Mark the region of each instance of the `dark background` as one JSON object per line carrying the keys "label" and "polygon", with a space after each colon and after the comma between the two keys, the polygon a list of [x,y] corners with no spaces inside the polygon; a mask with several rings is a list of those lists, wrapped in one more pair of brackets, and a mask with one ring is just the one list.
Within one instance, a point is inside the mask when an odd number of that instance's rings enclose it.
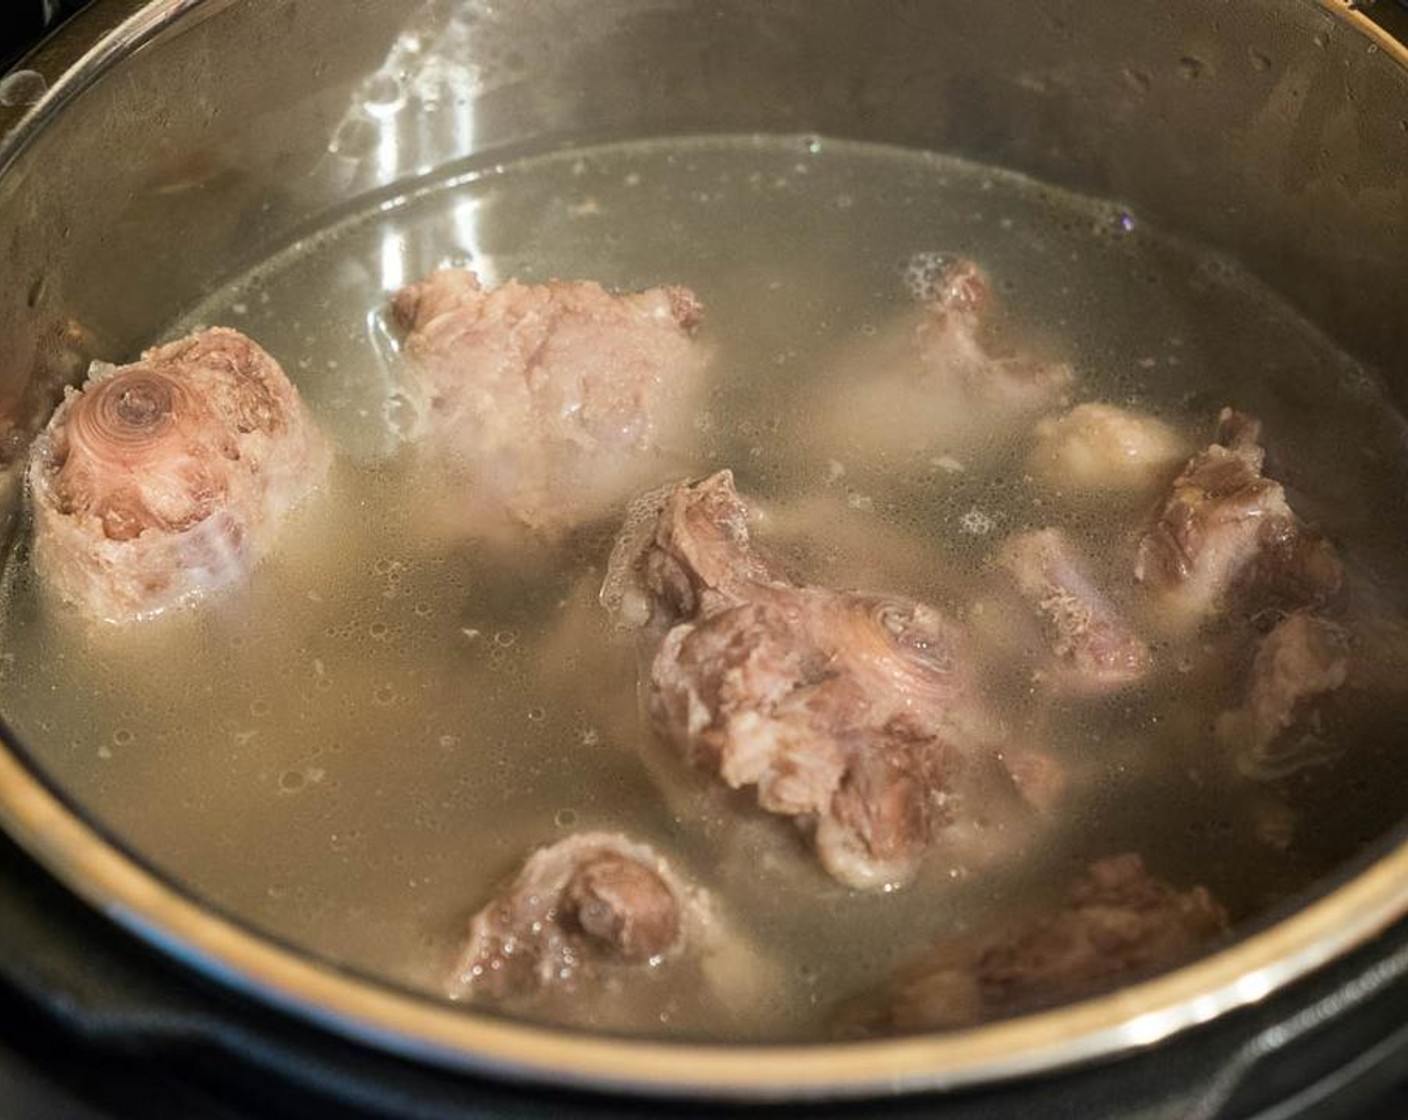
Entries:
{"label": "dark background", "polygon": [[54,26],[86,4],[88,0],[0,0],[0,70],[6,70],[17,61],[25,48],[39,38],[46,29]]}

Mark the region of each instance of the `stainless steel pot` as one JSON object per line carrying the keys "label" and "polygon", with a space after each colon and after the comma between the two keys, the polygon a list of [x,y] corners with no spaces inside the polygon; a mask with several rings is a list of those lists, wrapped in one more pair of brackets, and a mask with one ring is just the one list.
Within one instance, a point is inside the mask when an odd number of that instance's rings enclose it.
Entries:
{"label": "stainless steel pot", "polygon": [[[1237,257],[1408,396],[1408,50],[1347,0],[1130,0],[1114,7],[1075,0],[769,0],[534,0],[511,4],[459,0],[478,17],[479,33],[454,47],[452,99],[437,115],[373,134],[347,110],[409,27],[452,5],[446,0],[100,0],[0,85],[0,225],[10,280],[0,301],[0,395],[13,446],[92,355],[132,351],[198,294],[368,197],[405,192],[445,163],[610,138],[705,132],[812,132],[949,151],[1130,204],[1157,224]],[[323,964],[209,909],[103,832],[11,742],[0,753],[0,818],[9,832],[78,894],[188,966],[333,1031],[439,1065],[563,1083],[734,1098],[830,1097],[971,1085],[1083,1063],[1148,1046],[1265,996],[1371,938],[1408,910],[1408,846],[1395,836],[1311,900],[1190,967],[1071,1007],[957,1033],[862,1044],[747,1049],[619,1041],[520,1025],[450,1008]]]}

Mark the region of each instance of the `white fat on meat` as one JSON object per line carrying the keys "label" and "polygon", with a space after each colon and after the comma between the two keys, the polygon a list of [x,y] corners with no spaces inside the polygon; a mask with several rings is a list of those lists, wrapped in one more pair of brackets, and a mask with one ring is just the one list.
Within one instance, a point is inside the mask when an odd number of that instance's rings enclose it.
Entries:
{"label": "white fat on meat", "polygon": [[45,585],[88,617],[118,623],[144,618],[241,580],[273,546],[287,513],[324,479],[331,459],[329,444],[310,419],[297,392],[275,360],[252,340],[233,330],[214,328],[145,352],[139,361],[125,366],[96,364],[82,390],[71,389],[31,448],[27,476],[34,521],[33,564]]}
{"label": "white fat on meat", "polygon": [[1188,456],[1186,442],[1175,430],[1153,416],[1103,403],[1084,403],[1059,416],[1042,418],[1035,427],[1036,442],[1028,462],[1032,475],[1049,488],[1068,493],[1140,493],[1168,483]]}
{"label": "white fat on meat", "polygon": [[999,348],[985,329],[994,302],[987,277],[975,261],[937,254],[938,275],[927,285],[923,303],[845,355],[834,375],[840,386],[819,416],[806,411],[806,447],[824,446],[849,464],[866,465],[909,453],[977,449],[1012,432],[1014,422],[1060,404],[1076,379],[1070,365],[1020,350]]}
{"label": "white fat on meat", "polygon": [[493,537],[520,526],[551,536],[593,520],[658,478],[670,475],[691,444],[693,415],[706,363],[705,349],[693,339],[703,313],[695,295],[683,287],[661,287],[617,295],[593,282],[507,283],[489,290],[469,270],[446,268],[404,288],[394,296],[393,312],[405,335],[405,391],[417,415],[409,433],[425,463],[436,521],[455,532]]}

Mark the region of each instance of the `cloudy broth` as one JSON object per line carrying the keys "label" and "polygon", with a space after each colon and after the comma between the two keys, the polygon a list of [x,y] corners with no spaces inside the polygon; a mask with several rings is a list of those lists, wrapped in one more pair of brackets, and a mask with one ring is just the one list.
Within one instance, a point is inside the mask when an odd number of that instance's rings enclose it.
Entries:
{"label": "cloudy broth", "polygon": [[699,293],[712,365],[692,460],[657,481],[729,467],[763,512],[757,531],[805,580],[864,579],[965,616],[995,549],[1012,532],[1058,524],[1084,549],[1118,601],[1130,600],[1129,539],[1150,509],[1050,491],[1028,477],[1029,418],[973,446],[904,447],[862,462],[823,440],[839,379],[858,376],[854,356],[913,307],[915,282],[936,252],[975,258],[993,281],[996,336],[1073,365],[1072,401],[1105,401],[1155,414],[1201,449],[1226,403],[1262,417],[1273,466],[1296,511],[1334,539],[1350,571],[1348,609],[1391,621],[1405,590],[1392,559],[1403,532],[1404,429],[1370,375],[1232,263],[1149,230],[1138,215],[973,164],[907,150],[818,139],[741,137],[626,144],[536,156],[491,169],[458,168],[412,193],[347,216],[230,282],[172,322],[168,336],[217,323],[246,332],[279,359],[340,451],[326,489],[296,515],[248,584],[165,618],[126,628],[84,626],[44,597],[27,572],[23,543],[11,559],[0,638],[0,708],[21,742],[94,818],[162,871],[220,909],[319,956],[417,990],[438,993],[472,914],[534,847],[586,828],[620,829],[655,845],[710,892],[769,973],[768,1014],[722,1015],[680,993],[622,1029],[671,1036],[809,1038],[824,1033],[830,1009],[939,937],[998,928],[1003,914],[1055,896],[1089,858],[1132,849],[1179,886],[1206,883],[1241,921],[1313,883],[1402,816],[1404,704],[1383,702],[1398,644],[1381,634],[1363,645],[1382,665],[1355,673],[1341,698],[1336,760],[1270,787],[1237,777],[1209,731],[1218,714],[1238,702],[1247,649],[1223,667],[1200,663],[1201,638],[1159,646],[1149,683],[1101,700],[1043,700],[1020,672],[993,681],[992,703],[1015,732],[1057,756],[1073,779],[1049,827],[986,868],[936,849],[918,882],[901,892],[854,894],[826,878],[795,827],[759,813],[750,797],[720,799],[655,746],[639,705],[637,652],[596,601],[616,524],[611,518],[555,542],[458,540],[431,525],[414,484],[397,389],[401,356],[385,310],[390,292],[444,262],[472,264],[486,282],[592,279],[619,290],[679,282]]}

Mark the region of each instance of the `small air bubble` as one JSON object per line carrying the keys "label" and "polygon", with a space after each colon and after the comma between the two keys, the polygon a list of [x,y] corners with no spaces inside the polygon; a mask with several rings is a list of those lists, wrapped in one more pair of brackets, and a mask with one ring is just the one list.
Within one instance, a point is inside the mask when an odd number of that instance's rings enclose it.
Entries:
{"label": "small air bubble", "polygon": [[513,646],[517,640],[517,636],[515,632],[511,630],[500,630],[494,634],[493,640],[496,645],[502,648],[508,648]]}
{"label": "small air bubble", "polygon": [[293,793],[302,789],[306,782],[306,776],[302,771],[294,770],[289,770],[279,776],[278,785],[281,792],[288,793]]}
{"label": "small air bubble", "polygon": [[271,710],[271,704],[267,699],[261,698],[257,698],[251,702],[249,710],[251,715],[257,718],[267,716]]}
{"label": "small air bubble", "polygon": [[1178,63],[1179,75],[1186,80],[1195,81],[1202,77],[1207,69],[1206,63],[1197,57],[1189,55],[1180,58]]}
{"label": "small air bubble", "polygon": [[35,70],[15,70],[0,80],[0,106],[14,107],[27,106],[37,103],[45,94],[48,88],[46,79]]}
{"label": "small air bubble", "polygon": [[370,78],[364,89],[363,102],[368,111],[378,116],[389,116],[401,108],[404,103],[405,95],[401,82],[392,74],[380,73]]}
{"label": "small air bubble", "polygon": [[914,300],[921,303],[929,302],[939,295],[957,259],[946,253],[929,251],[914,254],[904,265],[902,271],[903,282]]}
{"label": "small air bubble", "polygon": [[380,641],[385,640],[389,633],[389,629],[388,624],[378,621],[371,624],[368,628],[368,634],[374,640]]}
{"label": "small air bubble", "polygon": [[974,535],[988,535],[995,527],[995,521],[990,515],[979,509],[973,508],[962,515],[959,520],[960,528],[966,533]]}
{"label": "small air bubble", "polygon": [[129,745],[134,741],[135,737],[134,733],[130,730],[125,728],[119,728],[113,732],[112,737],[113,744],[119,747],[125,747]]}
{"label": "small air bubble", "polygon": [[384,684],[375,689],[373,695],[373,699],[375,703],[381,706],[387,706],[394,702],[396,695],[394,687],[389,684]]}
{"label": "small air bubble", "polygon": [[554,822],[558,827],[565,828],[573,827],[577,822],[579,818],[577,812],[569,808],[565,808],[557,811],[554,816]]}
{"label": "small air bubble", "polygon": [[526,714],[528,719],[533,722],[541,722],[545,720],[546,716],[546,710],[540,707],[535,707],[528,710]]}
{"label": "small air bubble", "polygon": [[810,154],[815,155],[821,153],[823,147],[823,143],[820,137],[814,136],[810,136],[805,139],[804,144],[806,151]]}

